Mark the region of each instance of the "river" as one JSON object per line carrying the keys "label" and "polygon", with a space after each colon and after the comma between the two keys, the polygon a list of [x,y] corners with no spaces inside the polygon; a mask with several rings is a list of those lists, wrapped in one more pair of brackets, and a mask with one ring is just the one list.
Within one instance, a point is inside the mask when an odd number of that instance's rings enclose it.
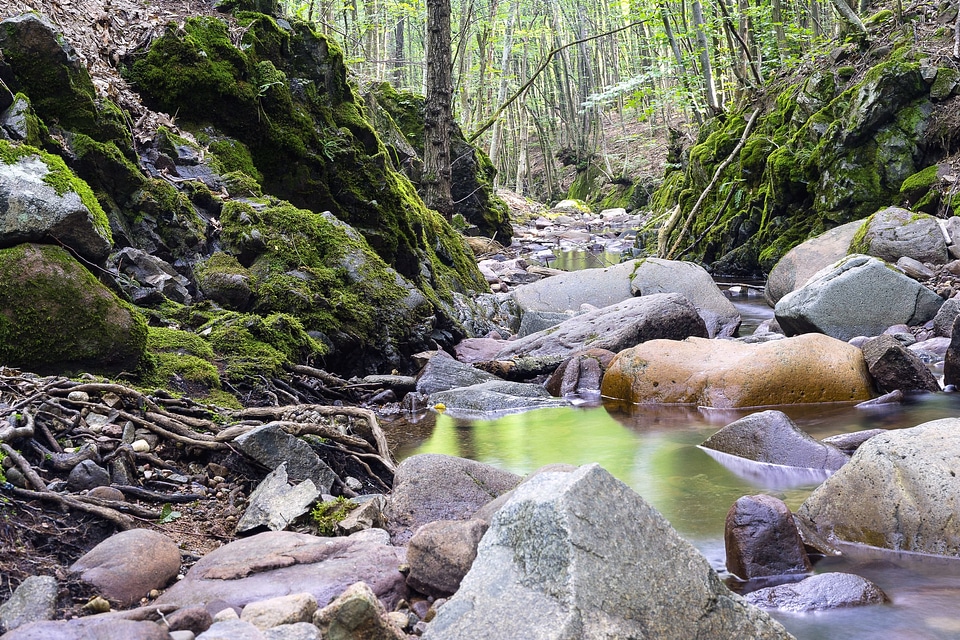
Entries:
{"label": "river", "polygon": [[[490,421],[457,420],[429,413],[420,419],[385,425],[399,460],[417,453],[440,453],[473,459],[524,475],[548,463],[562,462],[576,465],[597,462],[635,490],[666,517],[682,536],[695,545],[734,590],[740,586],[725,570],[723,533],[726,511],[740,496],[763,493],[779,497],[795,510],[821,479],[732,460],[719,461],[696,446],[724,425],[750,412],[738,411],[706,411],[691,407],[663,406],[627,406],[606,402],[599,406],[531,411]],[[891,598],[891,604],[806,614],[773,614],[800,640],[858,640],[889,638],[918,640],[960,638],[960,561],[864,549],[848,552],[843,558],[824,558],[815,565],[816,572],[843,571],[859,574],[877,583]],[[904,428],[935,419],[960,415],[960,394],[937,394],[899,406],[864,411],[845,404],[779,406],[808,434],[818,438],[870,428]],[[773,314],[755,291],[732,297],[744,317],[745,333]]]}

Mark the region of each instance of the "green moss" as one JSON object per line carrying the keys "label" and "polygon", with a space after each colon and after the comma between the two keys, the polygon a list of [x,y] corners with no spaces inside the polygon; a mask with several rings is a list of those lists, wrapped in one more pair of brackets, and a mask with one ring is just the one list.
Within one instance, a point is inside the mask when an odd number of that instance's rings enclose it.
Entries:
{"label": "green moss", "polygon": [[211,165],[218,173],[227,174],[234,172],[241,172],[259,184],[263,177],[259,170],[255,167],[253,159],[247,146],[235,139],[227,137],[217,137],[209,140],[207,148],[212,154]]}
{"label": "green moss", "polygon": [[323,346],[305,332],[302,324],[295,317],[285,314],[273,314],[265,318],[254,315],[227,313],[214,320],[208,328],[210,332],[209,339],[218,360],[222,361],[226,377],[234,383],[257,381],[262,377],[274,377],[282,374],[284,365],[299,363],[323,351]]}
{"label": "green moss", "polygon": [[318,503],[311,512],[311,517],[317,527],[319,536],[332,536],[336,534],[338,523],[344,520],[352,510],[360,506],[356,503],[348,500],[341,495],[335,499],[327,502]]}
{"label": "green moss", "polygon": [[864,26],[873,27],[881,25],[893,21],[895,17],[894,11],[887,9],[883,9],[865,18],[863,21]]}
{"label": "green moss", "polygon": [[870,215],[858,229],[851,241],[848,254],[867,254],[870,248],[870,244],[866,238],[872,221],[874,216]]}
{"label": "green moss", "polygon": [[904,195],[914,194],[918,195],[927,192],[938,180],[938,173],[939,169],[938,165],[932,165],[906,178],[901,185],[900,189],[900,193]]}

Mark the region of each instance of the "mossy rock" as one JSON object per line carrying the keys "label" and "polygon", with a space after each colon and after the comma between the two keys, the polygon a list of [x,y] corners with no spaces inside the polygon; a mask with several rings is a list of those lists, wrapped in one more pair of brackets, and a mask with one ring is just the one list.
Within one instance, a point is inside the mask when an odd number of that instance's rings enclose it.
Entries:
{"label": "mossy rock", "polygon": [[263,377],[269,378],[282,375],[284,366],[308,361],[311,357],[321,355],[326,348],[307,333],[298,319],[288,314],[277,313],[264,317],[255,315],[226,313],[219,315],[203,329],[209,332],[209,340],[217,359],[222,365],[225,377],[233,383],[256,383]]}
{"label": "mossy rock", "polygon": [[0,363],[42,373],[89,371],[112,373],[135,371],[144,359],[148,326],[140,313],[103,285],[62,248],[48,245],[25,244],[0,251]]}
{"label": "mossy rock", "polygon": [[243,311],[248,309],[255,284],[255,279],[252,274],[239,263],[235,257],[222,252],[216,252],[207,259],[195,265],[194,270],[198,287],[206,298],[230,310]]}
{"label": "mossy rock", "polygon": [[165,327],[148,327],[147,347],[154,364],[149,375],[140,380],[140,384],[150,384],[164,388],[189,393],[193,396],[205,396],[210,390],[222,388],[218,370],[214,363],[214,351],[206,340],[191,332]]}

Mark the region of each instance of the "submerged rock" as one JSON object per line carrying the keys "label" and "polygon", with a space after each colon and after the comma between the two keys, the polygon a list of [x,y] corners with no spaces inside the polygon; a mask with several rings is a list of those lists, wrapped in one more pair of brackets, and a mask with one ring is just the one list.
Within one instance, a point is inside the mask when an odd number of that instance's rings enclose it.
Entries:
{"label": "submerged rock", "polygon": [[494,380],[478,384],[435,393],[429,396],[430,405],[443,405],[445,411],[454,416],[493,416],[542,408],[567,407],[567,401],[555,398],[541,385],[499,380]]}
{"label": "submerged rock", "polygon": [[747,602],[762,608],[798,613],[886,603],[888,599],[886,595],[877,585],[866,579],[853,574],[832,572],[812,576],[796,583],[784,584],[757,590],[746,595]]}

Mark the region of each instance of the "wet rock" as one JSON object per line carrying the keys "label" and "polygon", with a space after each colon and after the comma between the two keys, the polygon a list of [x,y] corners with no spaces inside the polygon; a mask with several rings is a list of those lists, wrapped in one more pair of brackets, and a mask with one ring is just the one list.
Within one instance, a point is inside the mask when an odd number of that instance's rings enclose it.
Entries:
{"label": "wet rock", "polygon": [[567,402],[553,397],[540,385],[535,384],[496,380],[471,386],[434,393],[430,397],[430,405],[443,405],[447,413],[454,416],[492,416],[537,409],[569,406]]}
{"label": "wet rock", "polygon": [[767,410],[746,416],[729,424],[702,443],[703,447],[759,462],[802,468],[836,470],[845,464],[848,458],[836,448],[818,441],[799,429],[787,415],[778,410]]}
{"label": "wet rock", "polygon": [[361,582],[352,585],[327,606],[315,613],[314,623],[320,630],[324,640],[405,640],[407,636],[387,619],[385,609],[368,585]]}
{"label": "wet rock", "polygon": [[[110,618],[80,618],[67,621],[47,621],[30,623],[4,635],[2,640],[132,640],[171,640],[168,631],[160,625],[146,621],[134,621]],[[240,640],[238,637],[230,640]]]}
{"label": "wet rock", "polygon": [[810,332],[820,332],[842,340],[848,340],[859,335],[878,335],[891,325],[904,323],[912,326],[922,324],[935,316],[943,301],[937,294],[873,257],[861,255],[851,255],[816,274],[801,288],[783,297],[776,305],[775,316],[787,335],[793,335]]}
{"label": "wet rock", "polygon": [[266,424],[235,438],[234,442],[242,452],[268,469],[276,469],[281,463],[286,463],[286,472],[293,481],[311,480],[320,493],[330,493],[336,475],[333,471],[306,442],[285,432],[279,425]]}
{"label": "wet rock", "polygon": [[29,623],[40,621],[52,620],[55,616],[58,590],[59,588],[57,579],[51,576],[29,576],[18,586],[8,600],[0,605],[0,633],[11,631]]}
{"label": "wet rock", "polygon": [[281,625],[312,621],[313,615],[317,609],[317,601],[311,593],[296,593],[288,595],[252,602],[245,606],[240,616],[241,620],[251,623],[260,630],[264,630]]}
{"label": "wet rock", "polygon": [[416,391],[428,395],[441,391],[474,385],[500,379],[496,376],[454,359],[442,352],[438,352],[435,356],[430,359],[417,376]]}
{"label": "wet rock", "polygon": [[123,606],[127,606],[137,603],[152,590],[164,588],[179,572],[181,560],[179,549],[176,543],[165,535],[146,529],[134,529],[118,533],[106,539],[80,558],[70,567],[71,571],[79,574],[82,580],[95,586],[104,597]]}
{"label": "wet rock", "polygon": [[479,462],[438,454],[419,454],[406,459],[398,466],[386,513],[389,531],[395,544],[405,544],[419,527],[429,522],[443,520],[468,520],[485,504],[516,486],[521,480],[520,476]]}
{"label": "wet rock", "polygon": [[581,352],[575,353],[561,363],[543,385],[551,395],[559,397],[580,392],[599,392],[602,379],[607,367],[615,356],[614,352],[604,349],[588,349]]}
{"label": "wet rock", "polygon": [[692,338],[682,341],[656,340],[620,352],[610,365],[603,379],[601,391],[604,396],[636,403],[679,403],[722,408],[745,407],[813,402],[860,401],[872,397],[872,382],[860,349],[820,334],[807,334],[791,338],[755,344],[745,344],[733,341]]}
{"label": "wet rock", "polygon": [[783,501],[768,495],[752,495],[739,498],[727,513],[724,536],[727,571],[745,580],[761,577],[808,573],[812,567],[789,509]]}
{"label": "wet rock", "polygon": [[888,430],[882,429],[869,429],[846,434],[841,434],[824,438],[820,441],[826,444],[836,447],[846,454],[851,455],[865,442],[874,436],[884,433]]}
{"label": "wet rock", "polygon": [[109,485],[111,481],[109,472],[98,465],[92,460],[83,460],[70,471],[67,481],[70,488],[75,491],[86,490]]}
{"label": "wet rock", "polygon": [[410,568],[406,583],[418,592],[435,597],[446,597],[456,592],[463,578],[469,570],[476,556],[478,543],[487,529],[487,523],[477,519],[470,520],[438,521],[427,523],[418,529],[408,543],[407,552],[407,562]]}
{"label": "wet rock", "polygon": [[943,371],[944,385],[951,385],[960,386],[960,319],[954,321],[951,333],[950,342],[944,356]]}
{"label": "wet rock", "polygon": [[741,317],[735,306],[720,290],[712,278],[703,267],[695,263],[652,258],[638,261],[631,282],[631,291],[636,295],[647,296],[660,293],[678,293],[684,296],[692,303],[704,321],[709,337],[730,337],[736,335],[740,325]]}
{"label": "wet rock", "polygon": [[308,512],[321,493],[310,479],[306,480],[293,487],[289,487],[285,463],[281,463],[279,467],[267,476],[250,495],[247,508],[236,526],[237,533],[245,533],[263,526],[275,531],[284,530],[298,518]]}
{"label": "wet rock", "polygon": [[946,241],[936,218],[927,214],[914,212],[898,207],[888,207],[877,212],[865,221],[866,229],[861,241],[853,250],[870,255],[894,264],[903,255],[923,263],[944,264],[948,261]]}
{"label": "wet rock", "polygon": [[942,362],[950,343],[950,337],[934,337],[912,344],[908,348],[911,352],[915,354],[925,363],[929,363]]}
{"label": "wet rock", "polygon": [[407,594],[405,576],[398,570],[403,558],[403,550],[390,545],[387,533],[382,530],[371,529],[343,537],[321,537],[290,532],[268,532],[241,539],[223,546],[201,558],[184,577],[156,600],[157,605],[172,604],[180,607],[206,604],[221,601],[225,606],[241,608],[252,602],[290,594],[292,584],[300,591],[312,594],[319,605],[324,606],[355,581],[365,581],[390,609]]}
{"label": "wet rock", "polygon": [[809,577],[797,583],[784,584],[757,590],[745,596],[746,601],[761,608],[792,612],[820,611],[833,609],[886,603],[888,599],[886,595],[877,585],[859,576],[845,573],[825,573]]}
{"label": "wet rock", "polygon": [[[587,465],[571,473],[541,473],[520,487],[496,515],[481,542],[476,559],[457,593],[440,609],[423,636],[425,640],[441,640],[471,637],[481,628],[489,639],[595,637],[655,637],[660,639],[706,637],[790,638],[781,625],[756,609],[750,608],[722,584],[708,562],[638,495],[597,465]],[[636,585],[657,585],[649,589],[638,589]]]}
{"label": "wet rock", "polygon": [[960,557],[960,524],[955,516],[960,506],[960,440],[957,436],[960,419],[949,418],[925,423],[916,427],[889,431],[874,436],[862,444],[848,463],[813,492],[795,513],[802,523],[829,541],[860,543],[887,549]]}
{"label": "wet rock", "polygon": [[707,337],[706,328],[695,307],[683,295],[672,293],[632,298],[613,305],[578,315],[550,329],[508,342],[497,355],[497,361],[520,357],[553,357],[557,364],[573,354],[586,348],[597,348],[617,352],[649,340],[662,339],[681,340],[689,336]]}
{"label": "wet rock", "polygon": [[907,392],[915,391],[934,392],[940,391],[939,383],[921,359],[914,353],[903,346],[897,339],[890,335],[882,335],[868,341],[863,345],[862,350],[868,369],[880,391],[886,393],[896,390]]}

